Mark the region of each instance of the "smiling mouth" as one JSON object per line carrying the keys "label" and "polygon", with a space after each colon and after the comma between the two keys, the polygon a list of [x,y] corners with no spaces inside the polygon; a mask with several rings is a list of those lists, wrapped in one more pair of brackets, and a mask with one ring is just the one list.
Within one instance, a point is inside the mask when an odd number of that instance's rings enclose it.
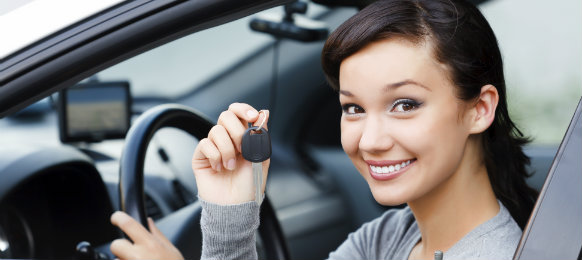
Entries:
{"label": "smiling mouth", "polygon": [[417,160],[415,159],[407,159],[409,160],[391,161],[366,161],[369,165],[369,170],[372,177],[377,180],[387,180],[392,179],[397,177],[406,171],[410,166],[412,164]]}

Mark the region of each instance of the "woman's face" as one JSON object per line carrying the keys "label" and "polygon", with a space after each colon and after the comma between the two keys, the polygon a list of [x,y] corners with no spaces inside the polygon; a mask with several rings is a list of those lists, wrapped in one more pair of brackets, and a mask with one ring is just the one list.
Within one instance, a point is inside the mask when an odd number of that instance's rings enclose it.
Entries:
{"label": "woman's face", "polygon": [[395,205],[416,200],[445,182],[456,172],[461,163],[470,132],[469,120],[464,111],[464,102],[455,96],[454,87],[447,74],[445,67],[433,58],[430,47],[427,43],[414,44],[406,40],[395,38],[372,43],[343,61],[340,67],[340,101],[343,111],[341,122],[342,146],[358,170],[368,183],[376,200],[383,205]]}

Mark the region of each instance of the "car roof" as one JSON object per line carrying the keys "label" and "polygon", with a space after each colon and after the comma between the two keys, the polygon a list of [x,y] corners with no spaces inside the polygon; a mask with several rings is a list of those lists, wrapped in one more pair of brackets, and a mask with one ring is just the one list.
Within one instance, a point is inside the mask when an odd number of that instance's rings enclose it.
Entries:
{"label": "car roof", "polygon": [[[6,5],[0,6],[0,24],[17,24],[20,26],[0,26],[0,35],[11,35],[5,39],[0,46],[0,59],[4,58],[8,55],[22,48],[81,20],[115,5],[121,2],[120,0],[83,1],[67,0],[43,1],[25,0],[19,1],[11,1]],[[35,19],[30,19],[30,17],[35,17]]]}

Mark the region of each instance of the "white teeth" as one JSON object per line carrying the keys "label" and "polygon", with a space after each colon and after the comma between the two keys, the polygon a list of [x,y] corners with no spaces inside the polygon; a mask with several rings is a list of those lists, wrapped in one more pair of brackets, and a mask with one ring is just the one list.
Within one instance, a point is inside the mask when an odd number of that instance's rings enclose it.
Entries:
{"label": "white teeth", "polygon": [[370,165],[370,167],[373,172],[383,174],[392,173],[401,169],[409,165],[411,162],[409,159],[408,161],[393,165],[385,166],[376,166]]}

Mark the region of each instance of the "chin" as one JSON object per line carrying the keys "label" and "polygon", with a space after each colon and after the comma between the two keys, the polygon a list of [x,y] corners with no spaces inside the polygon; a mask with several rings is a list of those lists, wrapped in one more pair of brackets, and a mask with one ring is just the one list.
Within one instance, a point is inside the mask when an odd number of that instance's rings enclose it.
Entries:
{"label": "chin", "polygon": [[374,184],[369,183],[372,194],[375,200],[380,204],[384,206],[395,206],[400,205],[406,203],[410,201],[411,195],[404,190],[400,187],[393,188],[388,186],[381,187],[373,186]]}

